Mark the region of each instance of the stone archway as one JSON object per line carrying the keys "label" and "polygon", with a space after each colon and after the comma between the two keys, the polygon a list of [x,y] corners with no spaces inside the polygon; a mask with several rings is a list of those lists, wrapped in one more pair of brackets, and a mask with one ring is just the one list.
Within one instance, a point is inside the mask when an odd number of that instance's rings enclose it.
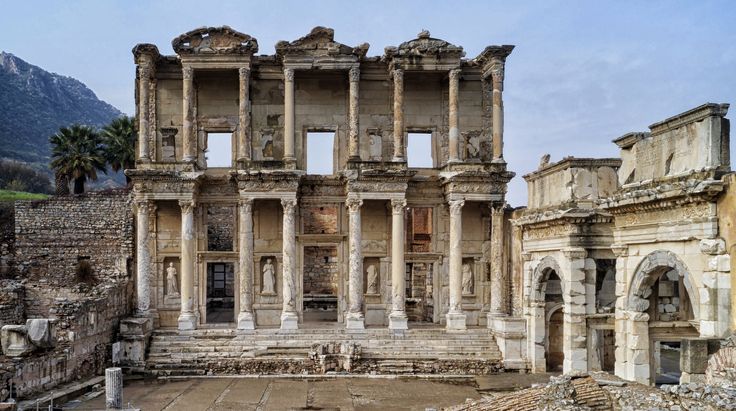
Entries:
{"label": "stone archway", "polygon": [[[549,345],[548,320],[553,311],[562,310],[566,293],[565,294],[560,266],[552,256],[546,256],[539,261],[532,274],[528,299],[529,309],[529,317],[527,323],[527,331],[528,335],[530,364],[532,372],[547,372],[547,349]],[[547,289],[548,281],[552,275],[560,279],[560,285],[563,289],[561,295],[563,300],[552,310],[548,306]]]}
{"label": "stone archway", "polygon": [[624,332],[617,333],[616,343],[618,354],[616,358],[616,368],[618,376],[645,384],[650,384],[653,378],[650,332],[649,326],[650,318],[650,297],[654,284],[666,273],[674,271],[683,282],[687,296],[693,311],[694,321],[700,321],[699,304],[699,298],[696,287],[692,284],[692,276],[684,263],[680,260],[676,254],[665,250],[658,250],[649,254],[638,264],[628,288],[624,308],[621,312],[617,312],[617,322],[622,321],[624,326],[616,326]]}

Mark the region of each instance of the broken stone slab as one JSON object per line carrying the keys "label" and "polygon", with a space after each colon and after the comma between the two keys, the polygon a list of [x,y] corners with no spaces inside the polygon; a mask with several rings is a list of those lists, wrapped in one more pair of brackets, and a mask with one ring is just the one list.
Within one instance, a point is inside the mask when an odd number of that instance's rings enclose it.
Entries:
{"label": "broken stone slab", "polygon": [[33,352],[34,348],[28,339],[26,325],[4,325],[0,331],[0,342],[4,354],[9,357],[21,357]]}
{"label": "broken stone slab", "polygon": [[27,336],[31,343],[36,346],[42,348],[49,348],[54,346],[55,340],[53,321],[46,319],[30,319],[26,321]]}

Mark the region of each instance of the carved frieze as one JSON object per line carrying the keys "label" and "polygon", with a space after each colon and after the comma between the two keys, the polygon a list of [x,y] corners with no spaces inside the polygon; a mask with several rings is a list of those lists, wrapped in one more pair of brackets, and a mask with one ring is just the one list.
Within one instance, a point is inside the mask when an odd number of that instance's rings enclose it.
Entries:
{"label": "carved frieze", "polygon": [[615,216],[615,227],[628,227],[640,225],[647,225],[661,223],[683,222],[696,220],[711,217],[715,217],[716,213],[714,208],[710,203],[692,203],[673,208],[650,210],[641,210]]}

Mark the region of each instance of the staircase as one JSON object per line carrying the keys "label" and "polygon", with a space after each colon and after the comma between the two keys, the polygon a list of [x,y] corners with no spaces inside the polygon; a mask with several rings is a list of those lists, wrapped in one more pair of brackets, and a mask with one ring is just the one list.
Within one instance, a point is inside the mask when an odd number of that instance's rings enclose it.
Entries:
{"label": "staircase", "polygon": [[403,335],[394,335],[387,329],[368,329],[363,332],[349,332],[343,329],[304,329],[289,331],[274,329],[259,329],[248,334],[229,329],[204,329],[186,332],[171,330],[156,330],[152,338],[145,370],[156,376],[230,375],[237,374],[298,374],[315,375],[335,373],[368,374],[430,374],[479,375],[494,373],[501,369],[502,357],[494,338],[487,329],[478,328],[459,333],[448,333],[442,328],[420,328],[407,330]]}

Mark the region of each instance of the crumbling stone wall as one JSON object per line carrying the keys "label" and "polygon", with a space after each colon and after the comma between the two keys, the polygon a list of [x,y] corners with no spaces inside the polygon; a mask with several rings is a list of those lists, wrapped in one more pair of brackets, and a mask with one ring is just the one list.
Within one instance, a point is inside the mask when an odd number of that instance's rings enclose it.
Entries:
{"label": "crumbling stone wall", "polygon": [[304,248],[304,294],[324,294],[337,295],[339,268],[337,257],[337,248],[334,246],[309,246]]}
{"label": "crumbling stone wall", "polygon": [[25,299],[25,289],[19,282],[12,280],[4,280],[0,282],[0,329],[3,325],[10,324],[21,324],[25,319],[24,301]]}
{"label": "crumbling stone wall", "polygon": [[[96,282],[127,277],[133,255],[133,224],[131,198],[127,190],[94,192],[78,196],[54,197],[44,200],[18,201],[15,207],[15,226],[17,267],[22,276],[32,281],[44,281],[49,285],[67,286],[80,281]],[[90,276],[77,270],[83,260],[87,260],[91,268]]]}
{"label": "crumbling stone wall", "polygon": [[15,238],[14,231],[15,220],[14,213],[14,206],[13,202],[4,201],[0,201],[0,278],[6,278],[11,275],[11,271],[13,264],[13,259]]}
{"label": "crumbling stone wall", "polygon": [[207,223],[207,243],[209,251],[234,251],[233,246],[234,230],[236,229],[235,220],[235,208],[231,206],[208,206],[206,219]]}

